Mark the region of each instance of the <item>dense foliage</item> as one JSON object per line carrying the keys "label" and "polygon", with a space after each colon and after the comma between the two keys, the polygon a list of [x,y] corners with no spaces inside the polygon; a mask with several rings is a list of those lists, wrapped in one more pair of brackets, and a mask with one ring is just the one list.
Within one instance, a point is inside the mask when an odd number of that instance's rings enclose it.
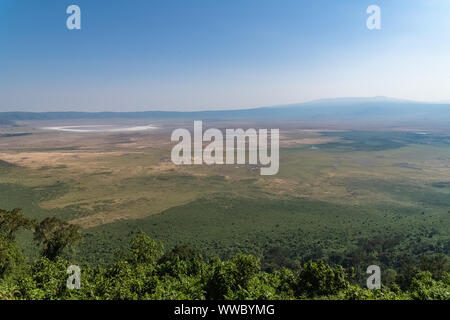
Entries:
{"label": "dense foliage", "polygon": [[[177,246],[169,251],[165,252],[162,244],[152,239],[142,232],[135,234],[128,251],[120,256],[115,263],[109,266],[81,266],[81,289],[67,289],[67,268],[72,264],[62,253],[74,245],[80,238],[79,229],[55,218],[46,219],[39,223],[27,220],[19,210],[6,211],[0,210],[0,299],[446,299],[450,299],[450,276],[447,265],[436,257],[432,260],[424,262],[423,266],[429,266],[429,270],[413,267],[408,273],[391,278],[388,285],[383,285],[381,290],[370,290],[358,285],[355,268],[345,268],[339,265],[332,266],[321,261],[309,261],[300,267],[280,268],[263,272],[259,257],[248,254],[238,254],[227,260],[216,259],[205,260],[200,253],[187,246]],[[20,228],[33,230],[35,240],[39,242],[42,248],[42,257],[29,263],[16,243],[15,236]],[[442,266],[436,270],[436,263]]]}

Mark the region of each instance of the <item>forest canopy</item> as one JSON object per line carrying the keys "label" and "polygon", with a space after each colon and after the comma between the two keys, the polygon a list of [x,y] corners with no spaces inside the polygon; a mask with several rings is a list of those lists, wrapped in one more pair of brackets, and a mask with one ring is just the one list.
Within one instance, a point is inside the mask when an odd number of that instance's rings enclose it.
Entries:
{"label": "forest canopy", "polygon": [[[163,244],[140,232],[135,233],[128,250],[118,255],[117,260],[109,266],[91,265],[80,265],[80,289],[69,289],[67,285],[69,276],[67,269],[75,264],[70,261],[69,251],[81,240],[81,230],[76,226],[55,218],[47,218],[39,222],[27,219],[19,209],[9,211],[0,209],[0,299],[75,299],[88,300],[169,299],[190,299],[194,300],[211,299],[227,300],[242,299],[350,299],[354,300],[367,299],[396,300],[402,299],[427,299],[450,300],[450,275],[446,256],[422,257],[420,264],[413,264],[399,272],[391,270],[379,290],[369,290],[363,286],[355,268],[312,259],[302,264],[294,264],[290,267],[277,266],[276,259],[271,259],[270,268],[262,266],[262,261],[269,258],[246,254],[238,254],[228,259],[206,258],[187,245],[177,246],[165,251]],[[25,256],[17,243],[16,236],[21,228],[33,232],[34,239],[41,248],[40,257],[32,259]],[[282,255],[282,252],[272,252],[272,255]]]}

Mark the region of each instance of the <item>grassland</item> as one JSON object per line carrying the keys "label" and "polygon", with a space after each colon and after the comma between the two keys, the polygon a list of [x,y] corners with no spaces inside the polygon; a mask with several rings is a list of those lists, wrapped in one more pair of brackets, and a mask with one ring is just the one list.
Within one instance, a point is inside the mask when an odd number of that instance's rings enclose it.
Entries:
{"label": "grassland", "polygon": [[[420,254],[432,252],[450,253],[450,138],[442,133],[421,134],[411,129],[387,129],[380,131],[358,131],[336,128],[299,129],[291,124],[281,129],[280,172],[275,176],[261,176],[254,166],[175,166],[170,161],[170,133],[172,127],[189,127],[193,123],[159,123],[161,129],[144,133],[117,133],[91,134],[47,132],[40,129],[41,122],[26,123],[21,127],[5,130],[0,137],[0,208],[22,207],[29,217],[39,219],[54,215],[83,227],[84,239],[75,256],[81,262],[102,262],[106,264],[128,244],[131,237],[137,230],[143,230],[169,247],[187,243],[209,256],[230,256],[237,252],[251,252],[267,258],[273,250],[282,250],[291,264],[302,259],[341,256],[345,257],[359,248],[362,239],[396,239],[394,246],[398,252],[408,250]],[[34,249],[23,234],[23,245],[31,256]],[[216,123],[219,128],[228,124]]]}

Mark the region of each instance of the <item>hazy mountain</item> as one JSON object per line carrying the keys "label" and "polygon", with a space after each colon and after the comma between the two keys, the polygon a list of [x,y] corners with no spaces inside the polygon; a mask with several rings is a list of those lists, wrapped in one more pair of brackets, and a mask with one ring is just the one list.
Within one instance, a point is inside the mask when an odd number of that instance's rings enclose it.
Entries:
{"label": "hazy mountain", "polygon": [[159,111],[137,112],[98,112],[94,113],[82,112],[46,112],[42,113],[22,112],[0,112],[0,123],[8,123],[12,121],[27,120],[87,119],[129,118],[127,119],[140,118],[166,119],[175,118],[198,119],[213,119],[217,120],[224,119],[267,119],[316,121],[325,120],[372,121],[450,121],[450,103],[437,103],[419,102],[381,97],[372,98],[351,98],[325,99],[302,103],[258,108],[252,109],[190,112],[169,112]]}
{"label": "hazy mountain", "polygon": [[331,116],[346,117],[366,117],[370,116],[381,117],[412,117],[416,118],[427,117],[435,117],[450,116],[450,104],[441,104],[395,99],[384,97],[377,97],[373,98],[351,98],[329,99],[320,100],[304,103],[266,108],[276,112],[280,115],[291,116],[323,116],[327,117]]}

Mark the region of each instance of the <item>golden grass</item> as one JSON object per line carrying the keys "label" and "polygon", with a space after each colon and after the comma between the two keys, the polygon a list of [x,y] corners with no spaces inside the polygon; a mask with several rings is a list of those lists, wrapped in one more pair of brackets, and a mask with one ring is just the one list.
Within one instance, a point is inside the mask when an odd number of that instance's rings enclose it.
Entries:
{"label": "golden grass", "polygon": [[[16,183],[31,186],[51,185],[58,181],[69,185],[69,192],[57,198],[39,203],[41,207],[47,209],[62,209],[68,206],[78,206],[85,216],[74,218],[71,222],[87,228],[113,222],[122,219],[139,219],[214,193],[234,193],[239,196],[302,197],[339,203],[358,203],[380,201],[393,202],[407,206],[407,203],[378,192],[353,192],[340,182],[348,178],[408,180],[413,184],[434,181],[450,180],[450,151],[446,148],[427,146],[410,146],[398,149],[367,152],[327,152],[323,150],[297,150],[281,154],[279,175],[272,177],[261,177],[258,171],[245,166],[176,166],[170,160],[171,144],[166,134],[130,135],[107,134],[99,136],[60,134],[44,134],[45,141],[59,141],[54,145],[67,147],[83,145],[83,149],[64,151],[57,150],[39,151],[43,146],[42,142],[36,143],[36,150],[28,150],[32,144],[29,137],[14,138],[12,145],[3,144],[0,148],[0,159],[18,165],[24,169],[21,174],[2,174],[0,182]],[[302,145],[317,145],[337,141],[338,137],[321,137],[319,130],[292,130],[282,133],[281,145],[287,148]],[[188,184],[176,178],[190,175],[194,181]],[[169,180],[151,180],[150,177],[169,175]],[[149,183],[141,183],[139,179],[149,177]],[[216,182],[208,177],[224,177]]]}

